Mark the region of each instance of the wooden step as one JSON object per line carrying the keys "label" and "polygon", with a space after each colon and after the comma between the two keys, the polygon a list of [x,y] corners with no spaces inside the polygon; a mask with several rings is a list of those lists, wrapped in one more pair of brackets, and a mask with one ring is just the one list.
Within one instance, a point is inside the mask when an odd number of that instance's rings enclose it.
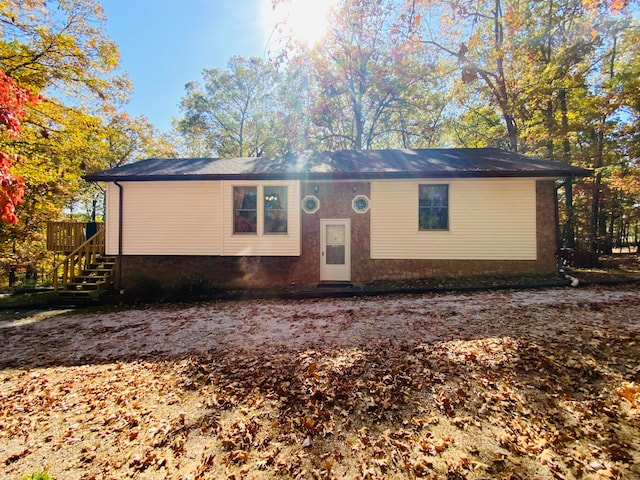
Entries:
{"label": "wooden step", "polygon": [[59,296],[85,297],[93,297],[97,293],[96,291],[88,290],[60,290],[58,293]]}
{"label": "wooden step", "polygon": [[85,269],[87,270],[83,270],[82,275],[77,276],[74,278],[93,277],[101,277],[110,276],[113,274],[113,270],[103,269],[95,269],[93,270],[89,269]]}
{"label": "wooden step", "polygon": [[77,283],[87,281],[85,282],[94,281],[99,281],[107,279],[111,279],[112,275],[102,274],[96,274],[86,273],[88,274],[81,275],[74,277],[74,281]]}
{"label": "wooden step", "polygon": [[115,264],[108,263],[102,262],[94,262],[88,266],[88,269],[95,269],[100,268],[105,269],[109,269],[113,270],[115,268]]}
{"label": "wooden step", "polygon": [[66,290],[73,291],[87,291],[103,289],[107,288],[111,282],[99,281],[97,282],[75,282],[68,284]]}
{"label": "wooden step", "polygon": [[86,304],[93,303],[99,301],[100,297],[101,291],[73,290],[59,290],[57,296],[57,301],[62,304]]}

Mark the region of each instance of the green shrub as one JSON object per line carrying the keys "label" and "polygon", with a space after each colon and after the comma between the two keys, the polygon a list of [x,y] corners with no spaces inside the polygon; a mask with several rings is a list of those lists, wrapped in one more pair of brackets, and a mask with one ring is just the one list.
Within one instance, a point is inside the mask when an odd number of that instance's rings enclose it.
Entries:
{"label": "green shrub", "polygon": [[41,470],[31,473],[30,475],[26,475],[22,477],[22,480],[53,480],[53,476],[52,478],[45,470]]}

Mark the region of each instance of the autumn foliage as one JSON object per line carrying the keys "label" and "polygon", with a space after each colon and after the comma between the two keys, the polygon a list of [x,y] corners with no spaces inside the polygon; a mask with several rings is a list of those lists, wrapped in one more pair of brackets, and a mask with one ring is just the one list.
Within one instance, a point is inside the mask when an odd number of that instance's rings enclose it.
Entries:
{"label": "autumn foliage", "polygon": [[[17,138],[22,132],[21,120],[26,116],[26,106],[37,103],[39,97],[21,86],[3,71],[0,70],[0,125],[3,132],[11,139]],[[24,179],[11,173],[11,168],[13,161],[10,155],[0,151],[0,209],[2,221],[9,224],[14,224],[19,221],[15,213],[15,207],[21,203],[26,187]]]}

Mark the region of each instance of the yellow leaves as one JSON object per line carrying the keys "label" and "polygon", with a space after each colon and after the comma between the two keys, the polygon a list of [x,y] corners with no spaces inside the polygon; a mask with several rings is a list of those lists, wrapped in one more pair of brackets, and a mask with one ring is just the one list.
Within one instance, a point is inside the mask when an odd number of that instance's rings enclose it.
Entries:
{"label": "yellow leaves", "polygon": [[615,169],[609,179],[609,183],[615,188],[627,194],[634,195],[640,195],[640,167],[631,167],[623,171],[622,169]]}

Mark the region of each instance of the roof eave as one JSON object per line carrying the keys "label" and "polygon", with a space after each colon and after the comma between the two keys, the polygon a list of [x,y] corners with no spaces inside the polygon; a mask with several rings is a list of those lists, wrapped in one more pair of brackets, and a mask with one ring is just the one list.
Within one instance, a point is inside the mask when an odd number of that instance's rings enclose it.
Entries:
{"label": "roof eave", "polygon": [[178,175],[112,175],[91,174],[83,177],[86,181],[93,182],[136,181],[136,182],[163,181],[244,180],[345,180],[407,179],[424,178],[504,178],[508,177],[523,178],[561,178],[591,176],[593,172],[583,169],[573,170],[519,171],[447,171],[415,172],[318,172],[284,174],[280,173],[240,174],[200,174]]}

